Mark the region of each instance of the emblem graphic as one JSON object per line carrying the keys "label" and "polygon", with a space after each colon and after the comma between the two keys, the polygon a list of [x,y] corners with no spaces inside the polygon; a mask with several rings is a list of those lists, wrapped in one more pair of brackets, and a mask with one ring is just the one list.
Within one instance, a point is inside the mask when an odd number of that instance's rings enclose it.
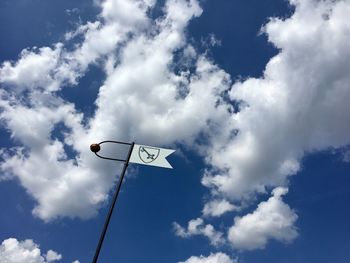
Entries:
{"label": "emblem graphic", "polygon": [[160,149],[150,147],[140,146],[139,149],[139,153],[138,151],[139,156],[142,161],[142,162],[146,163],[150,163],[156,160],[159,155],[160,151]]}

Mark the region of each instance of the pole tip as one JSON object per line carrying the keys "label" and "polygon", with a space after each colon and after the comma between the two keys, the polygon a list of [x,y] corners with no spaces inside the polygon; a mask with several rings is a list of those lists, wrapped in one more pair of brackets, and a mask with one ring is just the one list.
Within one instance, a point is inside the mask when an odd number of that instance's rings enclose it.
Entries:
{"label": "pole tip", "polygon": [[95,143],[90,145],[90,150],[95,153],[99,152],[100,150],[100,145]]}

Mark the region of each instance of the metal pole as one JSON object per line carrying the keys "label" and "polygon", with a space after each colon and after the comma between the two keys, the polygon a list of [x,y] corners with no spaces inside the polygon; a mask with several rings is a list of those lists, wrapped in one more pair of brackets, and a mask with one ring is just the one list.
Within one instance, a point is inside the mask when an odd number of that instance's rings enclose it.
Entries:
{"label": "metal pole", "polygon": [[134,142],[133,142],[130,147],[127,159],[124,164],[122,172],[114,195],[112,201],[108,214],[106,218],[104,226],[102,231],[100,237],[95,253],[92,263],[96,263],[102,246],[105,236],[108,227],[112,214],[118,195],[121,187],[126,170],[127,166],[128,166],[132,151],[134,146]]}

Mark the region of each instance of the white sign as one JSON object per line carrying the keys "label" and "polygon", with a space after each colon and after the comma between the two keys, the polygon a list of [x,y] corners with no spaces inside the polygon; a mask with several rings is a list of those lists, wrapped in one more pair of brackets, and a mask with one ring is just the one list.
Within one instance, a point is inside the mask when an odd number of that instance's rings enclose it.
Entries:
{"label": "white sign", "polygon": [[172,168],[172,167],[166,159],[166,157],[176,151],[171,149],[158,148],[149,146],[134,144],[134,146],[129,162],[141,164],[161,167],[168,168]]}

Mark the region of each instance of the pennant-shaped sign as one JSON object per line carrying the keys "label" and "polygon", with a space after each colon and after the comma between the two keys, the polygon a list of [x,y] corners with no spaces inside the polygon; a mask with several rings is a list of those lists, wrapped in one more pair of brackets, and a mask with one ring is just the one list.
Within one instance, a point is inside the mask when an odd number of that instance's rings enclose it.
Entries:
{"label": "pennant-shaped sign", "polygon": [[129,162],[141,164],[161,167],[168,168],[172,168],[172,167],[166,159],[166,157],[175,152],[175,150],[169,149],[159,148],[148,146],[135,144],[132,152],[131,155]]}

